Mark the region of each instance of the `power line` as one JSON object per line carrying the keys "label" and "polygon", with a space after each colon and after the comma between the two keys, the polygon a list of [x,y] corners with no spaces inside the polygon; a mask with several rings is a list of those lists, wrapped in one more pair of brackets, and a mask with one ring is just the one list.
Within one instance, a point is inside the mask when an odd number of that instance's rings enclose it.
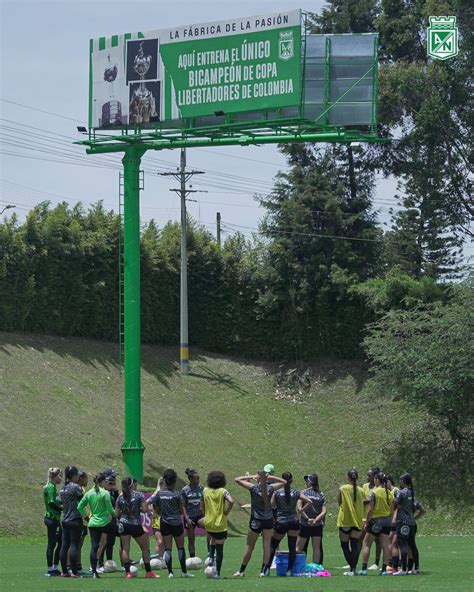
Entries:
{"label": "power line", "polygon": [[53,116],[72,121],[76,123],[85,123],[84,120],[77,119],[68,117],[57,113],[54,113],[44,110],[33,107],[16,102],[2,98],[0,100],[6,103],[12,104],[23,108],[39,112]]}

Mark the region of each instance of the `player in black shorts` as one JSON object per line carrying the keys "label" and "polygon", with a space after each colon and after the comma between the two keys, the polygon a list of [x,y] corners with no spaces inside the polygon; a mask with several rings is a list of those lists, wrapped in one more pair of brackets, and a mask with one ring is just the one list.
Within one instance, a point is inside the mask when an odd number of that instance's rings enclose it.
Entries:
{"label": "player in black shorts", "polygon": [[117,500],[115,510],[115,515],[118,522],[117,527],[121,539],[122,553],[122,562],[126,572],[125,577],[129,580],[132,576],[130,569],[131,564],[130,557],[130,548],[131,538],[132,536],[141,548],[144,565],[146,571],[145,578],[159,578],[160,576],[152,572],[150,562],[149,539],[142,526],[141,521],[141,512],[147,512],[147,506],[143,494],[135,490],[136,483],[131,477],[126,477],[121,481],[122,489],[122,493]]}
{"label": "player in black shorts", "polygon": [[[88,534],[88,529],[89,515],[87,513],[83,517],[83,529],[80,541],[78,548],[78,573],[83,575],[82,558],[82,549],[85,539]],[[78,485],[80,485],[83,491],[84,496],[87,490],[88,482],[88,474],[84,471],[80,470],[78,477]]]}
{"label": "player in black shorts", "polygon": [[[240,568],[234,575],[234,577],[243,577],[245,570],[252,555],[258,537],[262,532],[264,553],[262,567],[261,565],[260,577],[268,575],[267,565],[270,557],[271,549],[271,538],[273,530],[273,515],[271,505],[271,499],[274,492],[283,487],[286,481],[280,478],[271,476],[272,483],[270,486],[268,475],[265,471],[260,471],[257,475],[251,476],[243,476],[235,478],[235,482],[242,487],[249,490],[251,498],[251,507],[249,528],[247,536],[247,542]],[[256,484],[250,480],[257,480]]]}
{"label": "player in black shorts", "polygon": [[[411,474],[405,473],[400,476],[400,489],[395,496],[395,506],[397,510],[396,525],[396,533],[398,546],[400,550],[401,560],[402,565],[400,569],[392,574],[399,576],[408,574],[409,572],[414,575],[419,575],[419,554],[415,539],[417,531],[417,520],[427,512],[415,497]],[[412,569],[409,569],[408,562],[408,552],[409,548],[411,552],[413,564]]]}
{"label": "player in black shorts", "polygon": [[292,574],[292,570],[296,557],[296,545],[298,533],[300,529],[300,524],[298,519],[297,508],[299,500],[303,503],[302,512],[305,512],[312,504],[311,500],[305,495],[298,490],[291,487],[293,479],[291,473],[286,472],[281,475],[286,482],[283,488],[273,494],[271,500],[271,505],[275,510],[275,520],[271,543],[271,554],[265,570],[269,572],[272,561],[280,542],[287,533],[288,540],[288,548],[289,550],[287,576]]}
{"label": "player in black shorts", "polygon": [[310,499],[311,505],[301,514],[300,529],[297,544],[297,551],[306,551],[311,539],[313,553],[313,562],[319,564],[323,564],[323,549],[322,544],[324,521],[327,512],[326,499],[324,493],[320,491],[319,486],[318,474],[313,474],[303,477],[308,487],[301,492]]}
{"label": "player in black shorts", "polygon": [[197,471],[189,467],[185,471],[190,483],[181,489],[181,496],[183,504],[184,524],[187,530],[189,557],[196,557],[195,546],[195,529],[199,520],[204,517],[201,511],[201,504],[203,497],[204,488],[200,483],[200,477]]}
{"label": "player in black shorts", "polygon": [[172,566],[172,541],[174,540],[178,550],[178,556],[182,572],[182,577],[195,577],[187,572],[186,563],[186,555],[184,547],[184,531],[181,519],[183,512],[183,505],[181,496],[176,490],[177,473],[172,469],[166,469],[163,475],[165,488],[156,492],[148,502],[152,504],[155,511],[160,517],[160,530],[163,538],[165,550],[164,557],[170,578],[174,577]]}

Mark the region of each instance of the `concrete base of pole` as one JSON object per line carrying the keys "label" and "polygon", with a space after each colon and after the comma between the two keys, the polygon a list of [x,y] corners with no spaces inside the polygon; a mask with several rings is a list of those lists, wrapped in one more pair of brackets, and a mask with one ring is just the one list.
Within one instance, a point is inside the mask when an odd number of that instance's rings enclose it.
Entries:
{"label": "concrete base of pole", "polygon": [[145,447],[141,442],[124,442],[121,448],[125,475],[137,479],[139,483],[143,483],[143,459]]}

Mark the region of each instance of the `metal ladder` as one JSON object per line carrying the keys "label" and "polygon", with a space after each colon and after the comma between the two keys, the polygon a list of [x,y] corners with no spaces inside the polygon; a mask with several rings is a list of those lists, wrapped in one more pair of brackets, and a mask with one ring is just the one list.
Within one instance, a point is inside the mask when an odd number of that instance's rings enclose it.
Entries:
{"label": "metal ladder", "polygon": [[119,223],[118,230],[118,316],[119,340],[118,359],[120,374],[123,370],[125,353],[124,355],[124,268],[125,264],[124,259],[124,178],[123,172],[119,172],[119,215],[118,219]]}
{"label": "metal ladder", "polygon": [[[123,172],[119,172],[119,216],[118,239],[118,319],[119,337],[118,360],[120,373],[122,374],[124,366],[125,355],[124,346],[124,319],[125,315],[124,310],[124,271],[125,267],[124,250],[124,176]],[[144,171],[140,170],[139,191],[144,190]]]}

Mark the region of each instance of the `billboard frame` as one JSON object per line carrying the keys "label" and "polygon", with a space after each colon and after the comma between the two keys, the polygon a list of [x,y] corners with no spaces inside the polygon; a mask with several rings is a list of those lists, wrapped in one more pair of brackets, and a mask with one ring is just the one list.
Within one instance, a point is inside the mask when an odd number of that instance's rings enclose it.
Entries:
{"label": "billboard frame", "polygon": [[[302,37],[303,60],[302,64],[300,117],[263,119],[246,122],[225,121],[221,125],[193,126],[191,121],[183,121],[181,127],[161,126],[157,125],[155,129],[143,128],[138,124],[133,128],[121,128],[120,134],[111,134],[89,128],[87,139],[74,142],[86,147],[86,154],[98,154],[123,152],[124,206],[123,228],[124,288],[124,411],[125,435],[121,450],[126,473],[142,482],[144,449],[141,437],[141,389],[140,378],[141,356],[140,313],[140,220],[139,213],[140,167],[141,158],[149,150],[163,150],[183,148],[239,145],[243,146],[273,143],[321,142],[336,143],[368,142],[379,143],[387,141],[377,136],[377,93],[378,45],[375,37],[372,63],[368,71],[354,81],[345,92],[334,101],[330,101],[331,38],[326,37],[324,58],[325,76],[324,108],[315,121],[303,116],[307,32],[305,26]],[[371,72],[373,73],[371,124],[352,129],[330,124],[330,111],[360,82]]]}

